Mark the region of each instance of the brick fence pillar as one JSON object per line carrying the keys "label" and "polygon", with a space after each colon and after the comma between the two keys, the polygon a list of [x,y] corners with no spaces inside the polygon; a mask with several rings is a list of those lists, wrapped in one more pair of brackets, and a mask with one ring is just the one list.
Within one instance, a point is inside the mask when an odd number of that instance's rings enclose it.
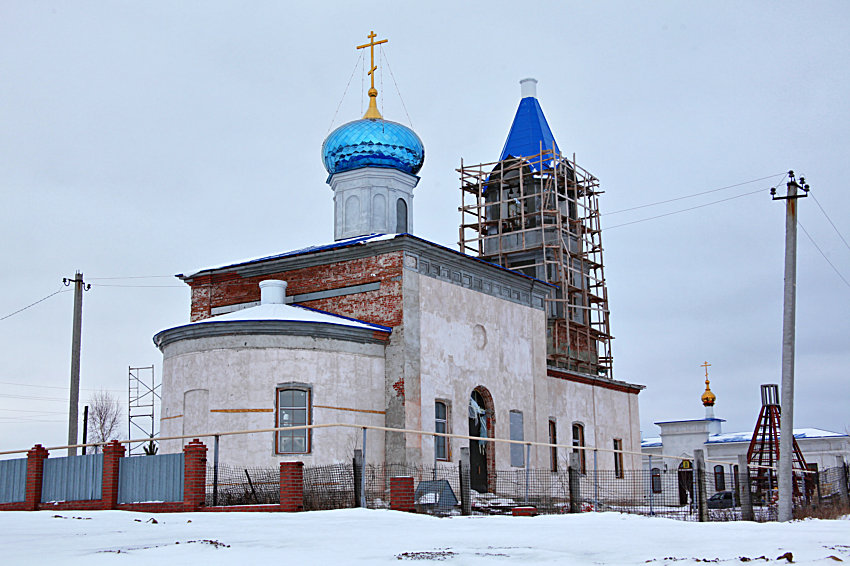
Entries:
{"label": "brick fence pillar", "polygon": [[118,501],[120,460],[124,457],[125,451],[125,447],[116,440],[113,440],[103,447],[102,493],[102,509],[116,509]]}
{"label": "brick fence pillar", "polygon": [[415,511],[414,500],[414,481],[412,477],[392,477],[390,480],[390,506],[391,510],[411,512]]}
{"label": "brick fence pillar", "polygon": [[303,462],[298,461],[296,462],[280,462],[280,503],[281,511],[288,512],[294,512],[303,511]]}
{"label": "brick fence pillar", "polygon": [[198,439],[194,439],[184,447],[184,510],[189,511],[193,511],[204,504],[205,500],[206,470],[206,459],[207,447]]}
{"label": "brick fence pillar", "polygon": [[48,452],[41,444],[37,444],[27,452],[27,472],[25,488],[25,510],[29,510],[33,511],[38,510],[41,501],[44,461],[48,456]]}

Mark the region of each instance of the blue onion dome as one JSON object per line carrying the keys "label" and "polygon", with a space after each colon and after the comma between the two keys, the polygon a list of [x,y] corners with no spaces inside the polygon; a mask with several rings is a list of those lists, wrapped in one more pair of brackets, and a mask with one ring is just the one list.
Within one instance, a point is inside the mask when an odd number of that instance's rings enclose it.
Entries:
{"label": "blue onion dome", "polygon": [[325,168],[331,174],[367,167],[376,167],[391,168],[413,175],[418,173],[424,162],[424,147],[422,141],[413,130],[401,124],[381,119],[368,119],[364,118],[343,125],[333,131],[325,140],[322,147],[322,155]]}

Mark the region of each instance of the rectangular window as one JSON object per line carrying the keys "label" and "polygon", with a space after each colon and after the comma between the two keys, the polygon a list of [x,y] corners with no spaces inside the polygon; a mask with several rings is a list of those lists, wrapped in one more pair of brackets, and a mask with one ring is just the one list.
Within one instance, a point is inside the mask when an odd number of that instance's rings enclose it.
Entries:
{"label": "rectangular window", "polygon": [[[294,427],[310,424],[311,410],[310,387],[298,387],[282,387],[277,389],[277,396],[276,427]],[[311,449],[310,444],[310,432],[306,429],[289,431],[284,430],[278,431],[276,451],[281,454],[300,453],[309,453]]]}
{"label": "rectangular window", "polygon": [[585,445],[584,430],[583,425],[575,422],[572,426],[572,445],[575,447],[573,451],[575,453],[577,452],[579,456],[580,471],[582,474],[586,474],[586,450],[582,449]]}
{"label": "rectangular window", "polygon": [[725,482],[725,473],[724,469],[722,465],[719,464],[714,466],[714,471],[715,491],[723,491],[726,489]]}
{"label": "rectangular window", "polygon": [[651,473],[651,485],[652,493],[657,494],[662,492],[661,474],[661,470],[658,468],[652,468]]}
{"label": "rectangular window", "polygon": [[[448,408],[446,403],[442,401],[435,401],[435,432],[440,433],[448,433]],[[435,459],[446,461],[450,460],[449,447],[449,439],[445,437],[435,437]]]}
{"label": "rectangular window", "polygon": [[[523,426],[523,414],[518,411],[510,411],[510,440],[524,441]],[[516,467],[524,467],[525,462],[524,453],[524,446],[520,444],[510,444],[510,454],[511,466]]]}
{"label": "rectangular window", "polygon": [[[558,460],[557,447],[553,446],[550,449],[550,468],[552,472],[558,472]],[[550,418],[549,423],[549,444],[557,444],[557,432],[556,421]]]}
{"label": "rectangular window", "polygon": [[613,439],[613,447],[616,452],[614,452],[614,465],[615,477],[619,479],[624,478],[623,455],[622,450],[623,448],[622,439]]}

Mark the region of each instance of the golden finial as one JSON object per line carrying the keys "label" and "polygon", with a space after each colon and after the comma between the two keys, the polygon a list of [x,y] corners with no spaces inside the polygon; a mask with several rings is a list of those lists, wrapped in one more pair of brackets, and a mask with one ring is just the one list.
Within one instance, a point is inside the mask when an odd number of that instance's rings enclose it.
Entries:
{"label": "golden finial", "polygon": [[705,382],[706,388],[704,393],[702,394],[701,399],[704,406],[709,407],[714,406],[716,399],[716,395],[711,391],[709,386],[710,382],[708,376],[708,369],[711,365],[706,361],[699,367],[703,367],[705,370]]}
{"label": "golden finial", "polygon": [[368,92],[370,98],[369,102],[369,106],[363,117],[365,119],[384,119],[378,110],[376,100],[378,93],[375,87],[374,72],[377,68],[374,63],[374,46],[388,42],[387,38],[376,42],[374,39],[377,35],[372,30],[367,37],[370,39],[369,43],[362,45],[356,47],[359,49],[370,47],[371,62],[369,74],[371,78],[371,87]]}

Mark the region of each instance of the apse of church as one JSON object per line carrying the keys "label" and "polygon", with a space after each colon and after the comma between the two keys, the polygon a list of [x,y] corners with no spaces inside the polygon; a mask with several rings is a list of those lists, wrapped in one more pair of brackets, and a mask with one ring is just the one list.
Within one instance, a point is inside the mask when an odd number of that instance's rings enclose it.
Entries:
{"label": "apse of church", "polygon": [[[500,161],[477,176],[473,250],[463,253],[413,235],[414,192],[429,189],[417,176],[425,159],[424,143],[411,128],[383,118],[376,103],[374,50],[386,42],[371,33],[362,48],[371,51],[369,108],[364,116],[331,131],[320,149],[334,201],[334,242],[178,276],[192,289],[191,323],[159,332],[153,339],[163,353],[163,436],[332,423],[379,426],[538,442],[555,439],[564,444],[639,451],[638,394],[643,387],[612,379],[602,258],[587,246],[598,245],[599,233],[588,233],[598,218],[574,224],[598,207],[597,180],[561,156],[535,96],[523,80],[520,111],[530,108],[539,118],[523,143],[548,150],[527,156],[515,149],[516,118]],[[470,448],[476,489],[489,491],[495,469],[564,467],[569,453],[534,447],[529,460],[508,445],[389,432],[369,434],[365,449],[370,461],[418,463],[457,462],[463,448]],[[247,466],[274,466],[278,462],[298,460],[308,465],[350,462],[360,434],[356,429],[317,429],[221,437],[221,453]],[[552,189],[529,191],[525,184],[528,171],[551,176]],[[557,254],[550,254],[552,237],[567,238]],[[164,451],[179,451],[180,441],[164,441]],[[639,459],[626,455],[625,468],[639,468]],[[605,452],[611,463],[599,462],[602,469],[614,469],[613,454]],[[518,204],[510,192],[519,183]],[[554,197],[554,209],[542,199]],[[559,211],[553,229],[551,211]]]}

